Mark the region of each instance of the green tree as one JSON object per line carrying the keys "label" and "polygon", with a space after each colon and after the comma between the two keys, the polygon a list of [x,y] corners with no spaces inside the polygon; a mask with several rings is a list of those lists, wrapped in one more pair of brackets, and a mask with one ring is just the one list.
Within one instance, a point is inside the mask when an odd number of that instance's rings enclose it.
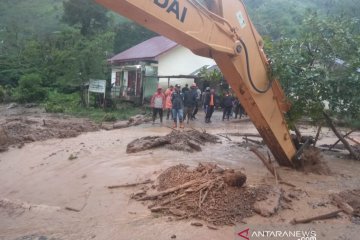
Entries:
{"label": "green tree", "polygon": [[64,13],[62,19],[63,21],[71,26],[79,26],[81,30],[82,35],[86,36],[94,34],[106,30],[109,19],[107,15],[107,10],[98,4],[95,3],[94,0],[69,0],[63,2]]}
{"label": "green tree", "polygon": [[283,87],[286,93],[289,97],[293,105],[292,109],[289,114],[290,120],[295,121],[302,116],[310,116],[315,122],[322,117],[322,113],[328,106],[330,111],[334,114],[343,119],[352,119],[348,123],[360,117],[360,99],[358,93],[360,86],[360,74],[358,71],[360,64],[358,56],[360,51],[360,39],[359,30],[356,26],[358,21],[341,18],[320,18],[316,13],[312,13],[304,20],[300,30],[300,37],[296,39],[282,39],[271,44],[268,48],[270,54],[273,60],[273,74],[280,79]]}
{"label": "green tree", "polygon": [[153,37],[157,35],[157,34],[133,22],[126,22],[116,26],[115,31],[114,49],[115,53],[118,53],[123,51],[133,46]]}
{"label": "green tree", "polygon": [[41,101],[45,99],[47,94],[46,90],[44,88],[43,89],[41,76],[37,74],[26,74],[28,75],[23,75],[20,79],[19,84],[16,90],[15,94],[15,98],[20,102],[37,102]]}

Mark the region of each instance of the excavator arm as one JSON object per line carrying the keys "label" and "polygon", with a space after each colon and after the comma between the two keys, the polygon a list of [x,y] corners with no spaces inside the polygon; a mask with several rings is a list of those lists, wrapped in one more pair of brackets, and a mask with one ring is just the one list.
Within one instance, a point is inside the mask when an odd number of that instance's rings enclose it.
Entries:
{"label": "excavator arm", "polygon": [[283,166],[294,166],[293,158],[297,152],[292,140],[284,116],[289,107],[279,83],[269,77],[269,65],[263,50],[263,41],[253,25],[241,0],[95,0],[100,4],[126,17],[151,30],[169,38],[189,49],[197,55],[213,58],[221,70],[225,78],[239,99],[247,113],[279,164]]}

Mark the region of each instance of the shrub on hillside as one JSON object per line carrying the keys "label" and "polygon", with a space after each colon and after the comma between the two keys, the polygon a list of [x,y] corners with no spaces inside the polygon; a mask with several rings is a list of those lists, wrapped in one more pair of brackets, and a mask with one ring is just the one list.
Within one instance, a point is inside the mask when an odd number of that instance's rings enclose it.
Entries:
{"label": "shrub on hillside", "polygon": [[47,91],[42,86],[42,80],[39,74],[27,74],[25,75],[24,75],[20,78],[18,87],[15,90],[15,94],[14,92],[15,98],[16,100],[23,103],[28,102],[39,102],[43,101],[46,97],[47,95]]}

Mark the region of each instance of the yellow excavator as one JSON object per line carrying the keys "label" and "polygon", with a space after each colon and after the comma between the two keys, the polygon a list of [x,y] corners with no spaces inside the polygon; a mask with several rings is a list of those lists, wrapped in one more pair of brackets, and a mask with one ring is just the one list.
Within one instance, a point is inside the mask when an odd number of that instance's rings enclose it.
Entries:
{"label": "yellow excavator", "polygon": [[270,66],[263,50],[263,41],[250,19],[244,4],[241,0],[94,0],[109,9],[122,15],[153,31],[158,33],[182,45],[198,55],[214,59],[222,73],[242,104],[245,110],[279,164],[283,166],[294,167],[295,163],[296,149],[290,135],[287,124],[284,118],[284,113],[289,110],[289,105],[281,87],[278,82],[270,77]]}

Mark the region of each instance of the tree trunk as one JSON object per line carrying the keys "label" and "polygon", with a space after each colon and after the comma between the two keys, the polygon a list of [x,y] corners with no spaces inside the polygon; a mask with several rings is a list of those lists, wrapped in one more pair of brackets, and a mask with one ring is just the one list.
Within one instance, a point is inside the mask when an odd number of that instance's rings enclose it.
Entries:
{"label": "tree trunk", "polygon": [[317,133],[314,140],[313,146],[315,147],[317,142],[319,138],[322,127],[323,126],[319,125]]}
{"label": "tree trunk", "polygon": [[300,143],[302,138],[302,135],[298,128],[297,129],[296,125],[294,125],[294,131],[295,131],[298,142]]}
{"label": "tree trunk", "polygon": [[340,140],[344,145],[345,148],[349,151],[351,156],[356,159],[358,160],[359,158],[358,154],[357,154],[351,146],[343,137],[337,130],[332,121],[330,117],[324,112],[323,111],[323,116],[324,114],[326,120],[330,127],[333,131],[335,134]]}
{"label": "tree trunk", "polygon": [[[340,141],[340,139],[338,139],[329,149],[330,152]],[[350,131],[344,135],[343,134],[343,138],[347,137],[348,136],[356,130],[352,130]]]}

